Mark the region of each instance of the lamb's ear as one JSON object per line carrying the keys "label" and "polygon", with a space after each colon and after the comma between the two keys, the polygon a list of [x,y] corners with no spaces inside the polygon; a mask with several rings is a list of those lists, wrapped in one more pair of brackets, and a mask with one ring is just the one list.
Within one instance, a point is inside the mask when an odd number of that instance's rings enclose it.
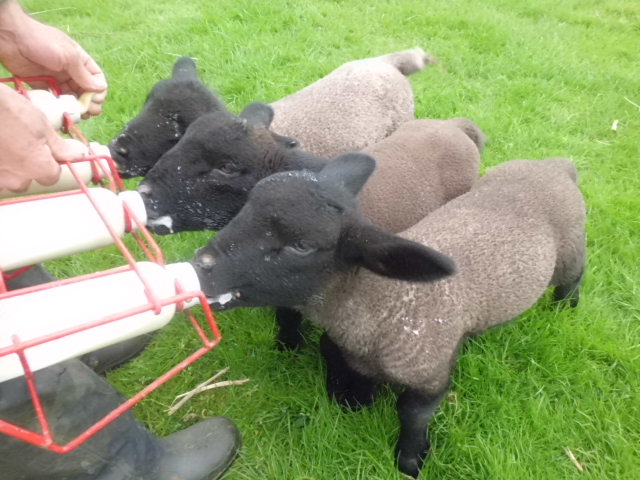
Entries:
{"label": "lamb's ear", "polygon": [[373,172],[376,166],[375,161],[371,156],[360,153],[346,153],[334,158],[324,167],[318,175],[319,181],[343,186],[354,195],[357,195]]}
{"label": "lamb's ear", "polygon": [[273,109],[270,105],[260,102],[253,102],[245,107],[239,116],[247,120],[247,123],[252,126],[262,126],[268,129],[274,117],[274,113]]}
{"label": "lamb's ear", "polygon": [[380,275],[401,280],[414,281],[434,281],[456,273],[456,263],[449,257],[421,244],[399,237],[371,224],[363,223],[349,229],[342,239],[340,247],[340,257],[345,261],[351,264],[357,264]]}
{"label": "lamb's ear", "polygon": [[287,148],[295,148],[299,146],[299,142],[295,139],[294,138],[281,135],[274,133],[276,132],[271,132],[272,136],[276,142],[283,146]]}
{"label": "lamb's ear", "polygon": [[187,56],[183,56],[178,59],[174,65],[172,74],[174,79],[183,80],[199,80],[197,73],[196,65],[194,61],[191,57]]}

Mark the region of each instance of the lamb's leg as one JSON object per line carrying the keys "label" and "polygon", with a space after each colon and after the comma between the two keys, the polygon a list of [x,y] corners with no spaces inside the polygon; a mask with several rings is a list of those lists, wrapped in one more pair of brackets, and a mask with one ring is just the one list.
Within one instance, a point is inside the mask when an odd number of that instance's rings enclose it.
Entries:
{"label": "lamb's leg", "polygon": [[560,285],[556,286],[554,290],[554,301],[557,302],[568,300],[570,306],[575,308],[578,304],[579,300],[580,286],[583,277],[584,269],[582,269],[576,280]]}
{"label": "lamb's leg", "polygon": [[279,329],[277,337],[277,346],[279,350],[291,350],[299,348],[302,344],[304,340],[304,336],[302,330],[302,314],[295,310],[287,308],[278,307],[276,310],[276,319],[279,326]]}
{"label": "lamb's leg", "polygon": [[333,398],[342,406],[354,410],[370,405],[374,402],[377,392],[377,383],[354,370],[348,365],[342,353],[337,345],[336,345],[325,332],[320,339],[320,349],[326,363],[327,373],[327,388],[329,396]]}
{"label": "lamb's leg", "polygon": [[430,447],[428,436],[428,426],[438,406],[446,395],[447,388],[431,397],[407,388],[398,398],[397,407],[401,425],[401,429],[396,449],[396,455],[399,470],[406,475],[417,478],[419,474]]}

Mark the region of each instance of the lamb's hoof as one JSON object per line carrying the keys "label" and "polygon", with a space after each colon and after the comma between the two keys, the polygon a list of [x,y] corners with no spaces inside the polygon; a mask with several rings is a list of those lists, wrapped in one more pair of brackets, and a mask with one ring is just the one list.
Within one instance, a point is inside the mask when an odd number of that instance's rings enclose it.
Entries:
{"label": "lamb's hoof", "polygon": [[559,286],[554,289],[554,297],[553,299],[554,303],[567,303],[570,307],[574,308],[578,305],[580,297],[579,288],[572,288],[572,289]]}
{"label": "lamb's hoof", "polygon": [[414,455],[405,455],[404,456],[402,452],[398,452],[397,459],[397,465],[400,472],[405,475],[412,478],[418,478],[418,477],[423,466],[425,460],[428,455],[428,446],[425,451],[420,454]]}

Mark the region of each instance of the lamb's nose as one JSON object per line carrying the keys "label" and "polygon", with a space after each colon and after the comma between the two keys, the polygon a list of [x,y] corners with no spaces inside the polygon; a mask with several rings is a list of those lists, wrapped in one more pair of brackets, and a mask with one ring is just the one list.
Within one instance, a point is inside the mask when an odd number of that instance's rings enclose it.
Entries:
{"label": "lamb's nose", "polygon": [[123,156],[127,156],[129,152],[129,151],[126,147],[116,144],[114,147],[114,151],[119,154]]}
{"label": "lamb's nose", "polygon": [[144,204],[147,211],[147,215],[149,220],[148,225],[152,225],[150,221],[159,217],[158,206],[157,200],[153,198],[152,191],[152,187],[147,182],[143,181],[139,185],[137,189],[138,192],[142,198]]}
{"label": "lamb's nose", "polygon": [[212,269],[215,264],[215,259],[212,254],[205,253],[207,254],[198,255],[194,263],[197,268],[207,271]]}
{"label": "lamb's nose", "polygon": [[151,187],[148,183],[142,182],[141,182],[137,189],[139,193],[143,195],[144,196],[150,196],[151,194]]}

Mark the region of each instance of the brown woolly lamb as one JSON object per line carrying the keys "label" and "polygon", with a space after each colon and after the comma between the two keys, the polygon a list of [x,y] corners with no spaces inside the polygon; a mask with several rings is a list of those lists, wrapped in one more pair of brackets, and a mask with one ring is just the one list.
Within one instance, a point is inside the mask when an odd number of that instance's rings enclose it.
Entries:
{"label": "brown woolly lamb", "polygon": [[401,234],[394,235],[366,221],[358,211],[356,196],[375,167],[373,158],[360,154],[345,154],[316,173],[305,171],[279,173],[258,182],[243,210],[208,244],[197,252],[195,263],[203,290],[216,310],[245,306],[279,305],[297,308],[327,329],[321,345],[327,364],[328,392],[346,406],[371,404],[378,382],[387,382],[404,387],[397,404],[401,428],[396,450],[401,472],[416,478],[429,451],[428,424],[447,390],[460,345],[466,337],[511,320],[529,308],[553,285],[556,299],[576,304],[585,261],[585,204],[577,186],[575,166],[565,157],[541,161],[515,160],[496,167],[476,183],[472,190],[450,201]]}
{"label": "brown woolly lamb", "polygon": [[[237,116],[221,111],[203,115],[192,124],[177,145],[163,156],[140,183],[139,190],[145,201],[150,227],[158,234],[207,229],[218,230],[228,223],[244,204],[252,188],[259,180],[277,172],[306,169],[318,171],[330,160],[296,148],[290,148],[274,139],[269,127],[274,115],[270,106],[257,102],[249,105]],[[365,213],[371,220],[392,231],[399,231],[415,223],[429,212],[458,195],[467,191],[478,176],[481,150],[484,144],[484,136],[480,129],[468,119],[457,118],[448,120],[414,120],[405,123],[391,135],[365,150],[376,159],[379,168],[361,194]]]}

